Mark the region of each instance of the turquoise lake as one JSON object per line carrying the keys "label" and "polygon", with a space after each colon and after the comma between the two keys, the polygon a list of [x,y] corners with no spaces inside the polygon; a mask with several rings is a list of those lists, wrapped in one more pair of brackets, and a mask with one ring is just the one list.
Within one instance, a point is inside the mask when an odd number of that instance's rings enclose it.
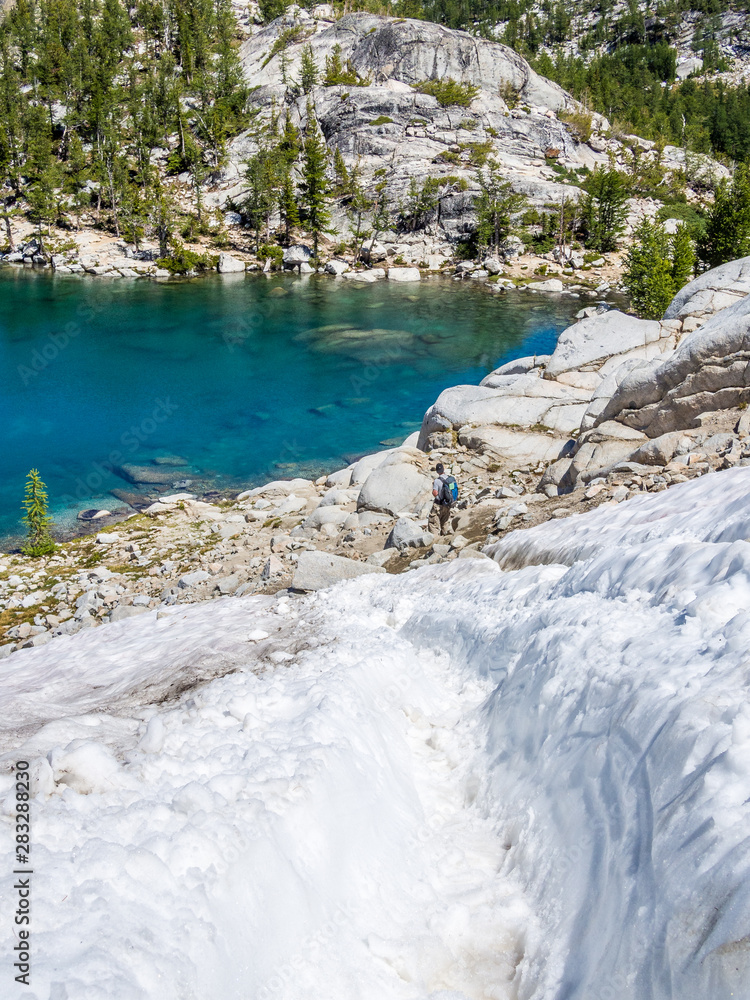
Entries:
{"label": "turquoise lake", "polygon": [[20,533],[20,504],[26,472],[34,466],[42,472],[58,524],[68,525],[79,510],[94,506],[122,506],[108,493],[112,488],[136,489],[110,470],[114,464],[152,462],[157,456],[180,455],[189,466],[174,473],[176,481],[190,480],[192,491],[234,489],[294,475],[320,475],[365,453],[400,441],[419,427],[423,413],[444,387],[477,382],[499,363],[523,355],[549,352],[580,306],[580,301],[523,294],[497,295],[485,288],[438,278],[415,285],[362,285],[313,276],[218,276],[172,283],[63,277],[7,267],[0,269],[0,536],[6,540]]}

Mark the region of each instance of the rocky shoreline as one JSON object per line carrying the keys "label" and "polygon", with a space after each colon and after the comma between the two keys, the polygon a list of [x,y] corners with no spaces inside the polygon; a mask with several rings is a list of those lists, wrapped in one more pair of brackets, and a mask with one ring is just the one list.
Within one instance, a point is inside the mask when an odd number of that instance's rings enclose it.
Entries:
{"label": "rocky shoreline", "polygon": [[[164,495],[118,524],[62,544],[54,555],[34,561],[15,554],[0,556],[0,657],[89,628],[181,604],[247,594],[305,593],[363,573],[399,572],[454,559],[483,559],[508,532],[676,486],[692,478],[750,462],[750,390],[745,383],[750,363],[750,257],[705,273],[680,292],[660,322],[638,320],[613,310],[584,317],[562,334],[552,356],[515,360],[487,376],[480,386],[458,386],[445,391],[425,415],[421,430],[398,447],[364,457],[346,468],[320,478],[281,480],[210,502],[186,492]],[[460,480],[461,498],[451,517],[449,536],[437,539],[427,531],[432,473],[438,459]]]}
{"label": "rocky shoreline", "polygon": [[0,265],[16,269],[49,271],[58,276],[140,279],[175,282],[215,273],[235,277],[241,274],[270,275],[281,273],[309,276],[314,274],[366,283],[387,280],[410,283],[441,276],[484,283],[494,292],[513,290],[594,297],[622,291],[622,254],[594,255],[594,260],[586,260],[582,254],[572,250],[533,254],[518,240],[509,239],[499,254],[477,261],[455,260],[453,249],[438,243],[422,240],[407,242],[409,236],[401,235],[390,240],[369,242],[364,249],[365,260],[355,258],[352,254],[333,256],[325,254],[317,267],[311,264],[312,252],[306,244],[295,244],[283,251],[282,265],[273,270],[269,260],[260,263],[252,254],[220,252],[215,268],[176,275],[158,265],[156,248],[134,251],[121,241],[101,240],[99,249],[93,250],[85,246],[57,253],[42,252],[38,240],[33,237],[20,241],[12,253],[0,254]]}

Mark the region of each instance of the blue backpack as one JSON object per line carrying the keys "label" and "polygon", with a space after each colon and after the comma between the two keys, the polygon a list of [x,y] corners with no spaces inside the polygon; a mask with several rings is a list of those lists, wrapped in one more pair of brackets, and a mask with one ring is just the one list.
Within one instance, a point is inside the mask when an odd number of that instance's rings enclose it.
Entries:
{"label": "blue backpack", "polygon": [[454,505],[458,499],[458,487],[456,479],[451,475],[444,474],[439,477],[442,482],[441,494],[438,499],[440,504],[448,506]]}

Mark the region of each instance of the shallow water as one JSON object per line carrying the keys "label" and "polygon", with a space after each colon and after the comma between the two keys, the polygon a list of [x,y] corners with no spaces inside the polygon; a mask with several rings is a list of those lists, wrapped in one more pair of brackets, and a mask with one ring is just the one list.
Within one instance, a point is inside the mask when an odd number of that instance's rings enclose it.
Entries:
{"label": "shallow water", "polygon": [[64,523],[85,507],[119,505],[107,492],[113,488],[135,489],[109,469],[121,463],[151,464],[156,456],[179,455],[188,466],[175,466],[175,482],[190,481],[192,490],[227,489],[296,474],[317,475],[385,445],[399,443],[420,424],[423,412],[446,386],[477,382],[496,365],[513,357],[549,352],[581,304],[573,299],[491,294],[487,288],[438,278],[415,285],[361,285],[318,277],[219,276],[177,283],[63,277],[7,267],[0,269],[0,425],[4,442],[0,456],[0,538],[17,534],[24,477],[35,466],[47,484],[54,513]]}

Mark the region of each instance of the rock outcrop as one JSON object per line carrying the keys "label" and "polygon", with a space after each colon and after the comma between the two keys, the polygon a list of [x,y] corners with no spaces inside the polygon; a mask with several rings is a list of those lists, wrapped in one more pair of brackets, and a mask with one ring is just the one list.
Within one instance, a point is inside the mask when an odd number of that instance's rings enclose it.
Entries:
{"label": "rock outcrop", "polygon": [[501,460],[523,455],[528,460],[549,463],[539,487],[549,495],[564,493],[606,475],[623,463],[639,468],[665,464],[702,446],[722,454],[733,446],[717,438],[736,424],[736,416],[724,420],[720,414],[750,402],[750,257],[721,266],[692,281],[676,296],[660,322],[641,320],[614,310],[582,319],[562,333],[551,357],[520,359],[494,371],[478,386],[460,386],[445,390],[425,415],[418,444],[425,449],[446,446],[452,439]]}
{"label": "rock outcrop", "polygon": [[309,43],[320,67],[336,43],[341,46],[342,61],[349,64],[359,77],[376,85],[396,81],[409,85],[427,80],[453,78],[496,94],[509,87],[521,102],[556,109],[571,104],[571,99],[562,88],[534,72],[525,59],[504,45],[427,21],[385,17],[366,13],[353,13],[343,17],[330,26],[305,18],[297,39],[283,46],[276,45],[283,33],[299,23],[293,14],[279,18],[243,44],[240,54],[247,79],[251,86],[275,86],[280,82],[283,51],[286,63],[285,73],[292,80],[300,76],[302,46]]}
{"label": "rock outcrop", "polygon": [[695,427],[697,418],[704,413],[750,403],[750,299],[744,298],[716,313],[701,326],[684,337],[676,351],[665,359],[655,359],[649,365],[635,368],[624,377],[608,402],[597,421],[612,420],[642,431],[653,439],[669,432]]}
{"label": "rock outcrop", "polygon": [[[299,11],[285,14],[244,42],[240,53],[246,80],[253,89],[249,100],[262,118],[286,102],[296,125],[305,123],[310,100],[329,149],[340,151],[347,168],[355,167],[365,188],[372,185],[376,171],[386,169],[387,195],[392,206],[406,198],[412,180],[421,185],[427,177],[447,179],[445,189],[418,221],[418,229],[430,228],[430,240],[416,249],[412,240],[403,240],[396,253],[407,263],[437,267],[451,255],[450,244],[473,228],[477,156],[496,155],[514,186],[538,205],[579,197],[579,188],[560,181],[545,154],[554,149],[556,159],[573,168],[607,163],[607,154],[580,142],[557,114],[579,107],[562,88],[537,74],[522,57],[504,45],[428,22],[359,13],[348,14],[332,24]],[[220,178],[221,194],[207,196],[218,205],[228,197],[240,204],[245,190],[244,163],[258,148],[258,126],[230,143],[228,162]],[[442,106],[435,97],[414,89],[416,84],[451,79],[477,90],[468,106]],[[335,45],[341,46],[341,61],[356,82],[323,86],[323,68]],[[322,80],[308,95],[300,93],[302,51],[310,45]],[[342,234],[349,231],[344,206],[335,206],[332,223]],[[605,119],[593,114],[594,127],[606,127]]]}

